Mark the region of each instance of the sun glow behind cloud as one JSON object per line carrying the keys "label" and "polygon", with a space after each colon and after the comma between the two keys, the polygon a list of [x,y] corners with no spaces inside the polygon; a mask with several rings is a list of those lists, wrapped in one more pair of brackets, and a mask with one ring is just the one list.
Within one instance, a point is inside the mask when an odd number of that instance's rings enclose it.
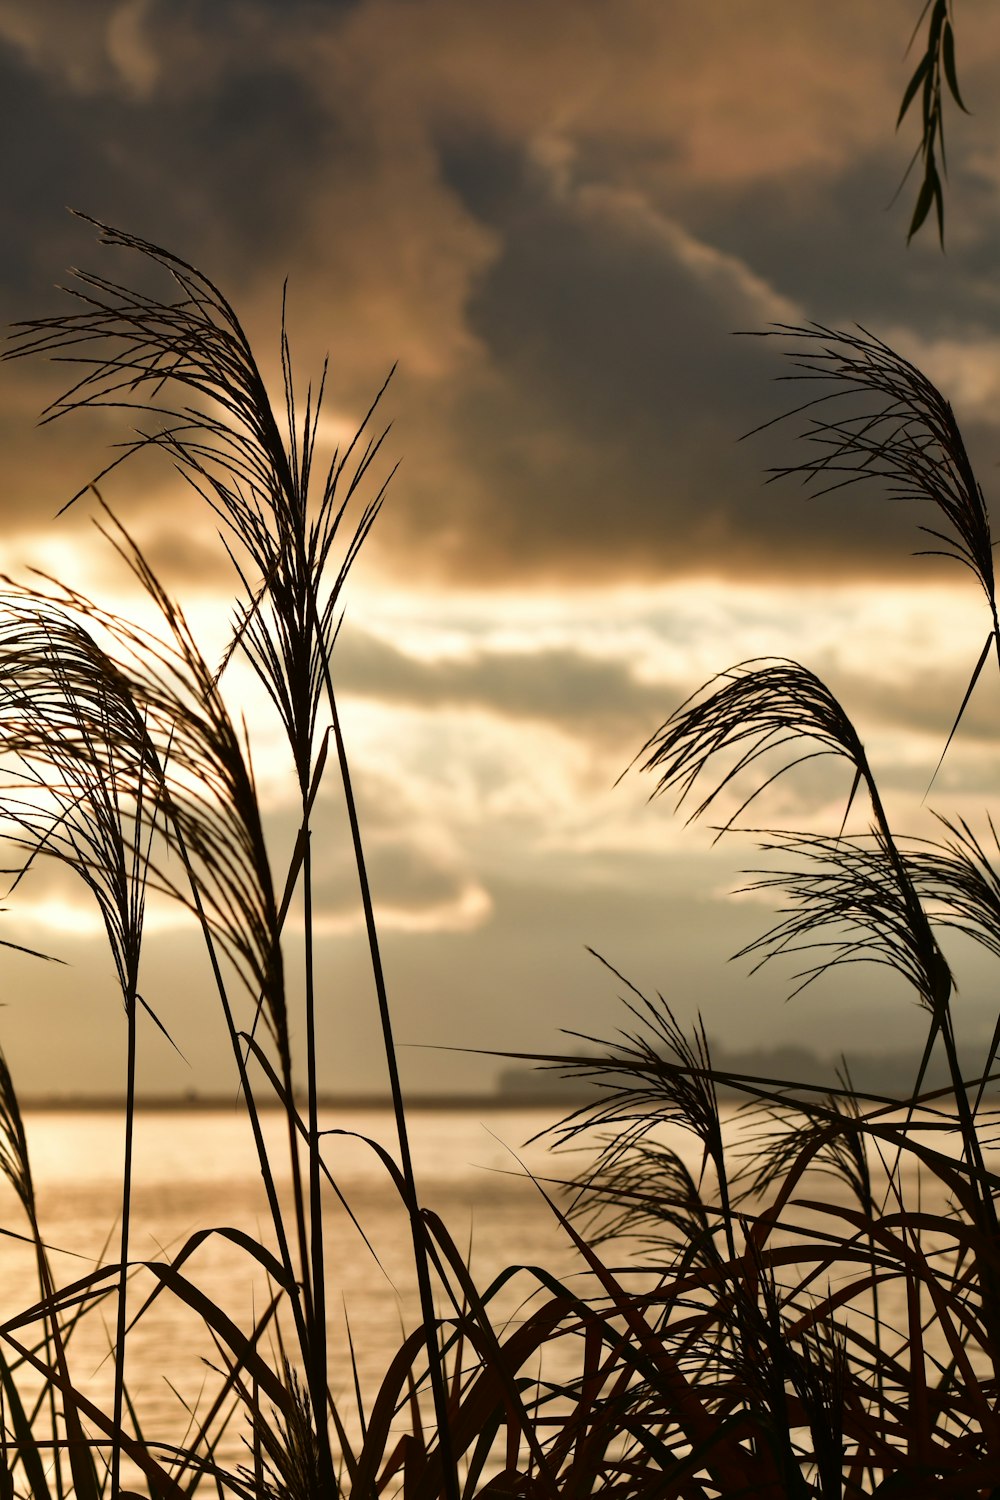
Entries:
{"label": "sun glow behind cloud", "polygon": [[[29,930],[35,929],[56,940],[95,939],[106,940],[106,929],[102,918],[92,898],[87,893],[68,890],[65,897],[48,895],[35,900],[28,894],[18,899],[13,911],[15,923],[19,929],[23,923]],[[193,918],[175,903],[159,903],[154,901],[148,904],[144,919],[144,933],[149,936],[175,932],[179,929],[191,930]]]}
{"label": "sun glow behind cloud", "polygon": [[[385,924],[403,932],[468,931],[491,920],[490,880],[511,877],[523,860],[568,862],[567,879],[587,883],[586,861],[631,854],[664,858],[707,838],[670,813],[670,801],[646,807],[654,782],[626,769],[645,741],[684,698],[736,661],[791,654],[829,683],[856,721],[891,809],[924,827],[928,818],[920,805],[981,642],[986,621],[972,588],[766,589],[700,580],[677,585],[563,592],[447,595],[367,587],[354,599],[334,661],[348,747],[375,865],[387,880],[400,858],[414,871],[409,893],[388,894],[380,901]],[[236,660],[223,684],[235,722],[247,723],[255,778],[278,851],[294,839],[296,809],[288,799],[288,756],[272,706],[246,664]],[[849,775],[835,764],[816,763],[782,780],[754,808],[754,817],[826,832],[841,813]],[[951,804],[974,810],[1000,734],[986,691],[977,695],[937,782]],[[208,636],[208,660],[222,654],[227,628],[222,603],[204,596],[190,608],[192,627]],[[327,935],[356,929],[359,917],[349,875],[337,875],[337,894],[320,918]],[[28,902],[23,914],[33,922],[65,929],[66,902]],[[712,821],[726,820],[753,786],[747,778],[718,802]],[[444,871],[447,891],[437,900],[421,896],[421,869],[431,885]],[[333,818],[337,777],[331,760],[324,806]]]}

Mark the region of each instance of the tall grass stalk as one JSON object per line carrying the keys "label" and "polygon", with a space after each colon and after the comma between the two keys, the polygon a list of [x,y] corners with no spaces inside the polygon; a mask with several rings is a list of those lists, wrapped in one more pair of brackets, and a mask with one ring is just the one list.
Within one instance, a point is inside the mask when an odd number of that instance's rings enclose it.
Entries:
{"label": "tall grass stalk", "polygon": [[[425,1246],[363,851],[329,665],[346,575],[380,508],[387,480],[363,506],[338,560],[334,558],[344,518],[380,453],[385,433],[364,439],[378,396],[355,441],[334,456],[313,499],[311,479],[326,370],[315,393],[309,387],[299,423],[289,344],[282,319],[281,354],[284,388],[284,438],[240,322],[218,289],[191,266],[140,239],[98,225],[103,242],[139,255],[167,273],[182,295],[173,303],[135,292],[99,276],[77,272],[79,312],[21,324],[11,354],[44,354],[84,366],[82,377],[46,411],[45,421],[85,407],[126,407],[153,420],[86,489],[95,490],[122,459],[147,446],[161,447],[217,515],[244,594],[220,673],[208,673],[177,608],[168,600],[138,549],[120,526],[116,543],[157,605],[174,639],[175,659],[158,658],[168,673],[137,684],[160,721],[165,765],[205,777],[233,814],[219,820],[204,801],[185,800],[176,781],[165,795],[164,841],[179,852],[192,882],[191,902],[203,926],[234,1050],[248,1055],[214,954],[219,942],[255,992],[274,1043],[287,1121],[297,1259],[296,1321],[312,1411],[316,1414],[320,1480],[329,1489],[334,1480],[327,1421],[326,1278],[318,1101],[311,841],[311,815],[326,758],[326,735],[318,731],[320,693],[327,695],[349,810],[388,1062],[437,1413],[446,1490],[455,1492],[447,1441],[448,1419]],[[249,660],[284,725],[300,791],[301,823],[279,918],[252,782],[218,696],[217,679],[236,650]],[[301,884],[305,911],[306,1181],[302,1177],[281,948],[281,925],[296,884]],[[127,999],[130,1121],[134,1095],[135,1002]],[[139,638],[105,616],[101,622],[132,649]],[[244,1060],[238,1066],[252,1117],[254,1093]],[[286,1242],[272,1183],[268,1190],[280,1242]],[[185,900],[161,868],[154,884]],[[266,1181],[271,1177],[258,1125],[254,1126]],[[163,401],[170,391],[188,398],[183,406]],[[91,616],[90,602],[74,597],[70,603]],[[244,863],[233,865],[233,838]],[[119,1318],[124,1328],[124,1281]],[[123,1238],[122,1277],[128,1259]]]}

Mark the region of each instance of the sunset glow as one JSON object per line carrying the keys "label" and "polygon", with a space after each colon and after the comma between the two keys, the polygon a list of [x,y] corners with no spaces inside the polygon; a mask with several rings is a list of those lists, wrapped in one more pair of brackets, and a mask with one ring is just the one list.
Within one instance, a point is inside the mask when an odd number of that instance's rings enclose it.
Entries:
{"label": "sunset glow", "polygon": [[[219,5],[211,22],[188,6],[108,0],[82,7],[0,0],[0,67],[19,129],[17,150],[6,164],[5,320],[63,310],[67,265],[129,276],[65,203],[164,245],[211,275],[236,307],[278,400],[282,281],[300,401],[331,353],[318,463],[347,445],[393,364],[398,366],[371,429],[391,423],[362,501],[401,463],[351,583],[334,665],[398,1024],[416,1087],[489,1087],[498,1065],[432,1048],[558,1049],[560,1028],[603,1034],[618,1026],[616,986],[585,946],[739,1045],[794,1038],[827,1050],[862,1016],[874,1046],[893,1044],[906,1006],[871,973],[786,1007],[791,972],[726,961],[769,922],[759,897],[732,901],[756,842],[687,823],[629,764],[669,713],[716,673],[755,656],[795,657],[828,682],[856,722],[901,833],[928,834],[933,808],[981,821],[996,789],[997,694],[978,693],[925,805],[924,796],[990,624],[973,579],[940,559],[915,558],[928,516],[855,490],[806,499],[793,483],[763,484],[769,466],[794,461],[802,419],[737,440],[803,400],[778,341],[731,337],[776,322],[861,323],[921,366],[953,402],[989,502],[1000,454],[1000,345],[996,290],[999,30],[982,8],[963,14],[963,86],[975,112],[951,136],[948,255],[927,234],[904,249],[908,200],[886,211],[914,144],[894,129],[912,4],[793,6],[772,0],[693,6],[659,0],[470,6],[451,0]],[[51,519],[131,434],[127,412],[33,425],[74,371],[30,361],[2,366],[3,514],[0,572],[22,578],[32,565],[152,625],[150,610],[90,523],[100,512],[92,495]],[[153,454],[102,481],[101,492],[183,604],[209,663],[219,661],[230,636],[234,575],[209,512]],[[335,776],[329,778],[316,854],[318,952],[331,1029],[366,1034],[362,917]],[[3,933],[86,966],[104,928],[87,891],[52,879],[10,898]],[[243,664],[223,679],[233,719],[247,718],[257,787],[276,849],[291,847],[298,813],[271,707]],[[147,986],[182,1053],[197,1023],[200,971],[187,915],[150,907]],[[1,1039],[31,1091],[33,1037],[83,1008],[68,977],[14,956]],[[834,834],[843,815],[851,777],[822,761],[777,784],[743,821]],[[361,1041],[360,1066],[331,1044],[328,1085],[382,1086],[376,1049]],[[970,1034],[989,1033],[993,1013],[972,972],[961,997]],[[752,788],[738,784],[713,810],[712,825],[732,815]],[[95,1052],[93,1088],[113,1087],[113,1068]],[[186,1072],[164,1049],[164,1078],[184,1089]]]}

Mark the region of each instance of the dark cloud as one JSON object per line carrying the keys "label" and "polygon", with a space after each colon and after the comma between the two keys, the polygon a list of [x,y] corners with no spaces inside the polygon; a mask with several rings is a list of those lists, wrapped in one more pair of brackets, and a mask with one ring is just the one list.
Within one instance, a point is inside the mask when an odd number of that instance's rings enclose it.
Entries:
{"label": "dark cloud", "polygon": [[[449,829],[431,821],[402,781],[362,766],[354,772],[354,792],[363,820],[366,863],[380,927],[386,930],[404,929],[418,933],[439,933],[479,926],[490,918],[490,899],[469,858]],[[349,827],[328,784],[318,803],[313,836],[313,912],[320,931],[349,932],[363,924],[355,851]],[[301,819],[294,806],[284,803],[270,808],[263,819],[274,869],[282,869],[291,857]]]}
{"label": "dark cloud", "polygon": [[[482,887],[463,870],[458,860],[398,829],[394,834],[368,840],[367,860],[381,925],[386,928],[403,925],[412,930],[439,933],[457,925],[477,925],[488,916],[489,899]],[[316,864],[315,907],[317,921],[321,928],[324,920],[359,925],[362,917],[359,905],[357,871],[352,850],[345,840],[337,844],[326,844]],[[465,918],[465,903],[471,898],[473,904]]]}
{"label": "dark cloud", "polygon": [[512,194],[506,160],[501,171],[486,170],[498,182],[503,252],[481,279],[468,310],[469,324],[488,351],[489,376],[456,397],[452,420],[455,448],[470,487],[429,494],[418,472],[405,477],[418,500],[403,517],[406,554],[416,550],[454,570],[508,578],[550,576],[592,580],[617,573],[650,578],[694,572],[748,575],[882,570],[900,554],[900,517],[848,497],[836,507],[801,507],[790,494],[762,488],[761,468],[782,451],[775,440],[739,447],[740,433],[780,412],[789,399],[770,388],[778,350],[729,335],[782,316],[782,299],[733,259],[691,240],[676,224],[648,214],[641,203],[607,193],[557,196],[536,181]]}
{"label": "dark cloud", "polygon": [[651,732],[687,693],[679,683],[641,682],[623,660],[602,660],[568,648],[548,648],[515,652],[485,650],[465,658],[420,660],[371,635],[351,629],[345,630],[337,652],[337,685],[341,691],[429,709],[442,707],[487,711],[511,718],[532,720],[622,746]]}
{"label": "dark cloud", "polygon": [[[760,469],[787,454],[790,435],[739,447],[738,435],[783,408],[770,349],[729,337],[785,312],[887,323],[931,337],[980,335],[995,240],[995,167],[973,126],[956,127],[952,195],[957,201],[952,258],[945,264],[927,237],[904,254],[899,216],[883,213],[903,149],[890,136],[906,5],[872,14],[848,7],[816,20],[784,18],[765,47],[760,6],[732,5],[725,35],[681,6],[633,4],[606,35],[600,6],[558,6],[540,31],[536,8],[512,4],[503,21],[437,0],[421,8],[377,0],[355,5],[177,4],[109,0],[64,26],[63,8],[0,6],[0,79],[17,140],[2,166],[9,225],[0,259],[10,316],[53,306],[47,283],[89,248],[61,207],[68,201],[169,245],[201,265],[233,295],[272,373],[280,279],[291,274],[291,309],[306,364],[333,343],[332,398],[341,414],[357,413],[393,357],[402,361],[394,405],[406,464],[375,546],[381,566],[442,581],[524,582],[713,574],[737,577],[844,576],[893,572],[905,555],[909,523],[890,510],[853,502],[803,507],[789,491],[761,489]],[[5,418],[9,517],[21,525],[37,512],[38,462],[29,463],[8,408]],[[968,81],[981,98],[991,56],[979,32]],[[52,439],[49,480],[68,481],[70,438]],[[3,392],[33,390],[46,382],[18,367],[4,374]],[[982,428],[973,446],[986,459],[994,428]]]}
{"label": "dark cloud", "polygon": [[[92,250],[89,235],[64,215],[67,204],[164,245],[235,283],[251,284],[258,273],[284,275],[308,209],[310,181],[338,146],[330,113],[295,67],[267,44],[273,27],[257,9],[257,25],[234,5],[225,28],[199,8],[207,36],[187,29],[180,13],[160,14],[144,43],[156,61],[156,79],[141,94],[115,86],[115,74],[105,78],[95,60],[88,90],[70,86],[54,59],[33,56],[0,41],[0,83],[16,133],[16,149],[5,151],[1,179],[9,216],[2,253],[5,306],[24,316],[26,304]],[[106,255],[101,271],[115,274]]]}
{"label": "dark cloud", "polygon": [[[842,685],[843,702],[850,703],[859,724],[864,721],[878,725],[890,725],[940,738],[942,749],[962,704],[968,681],[934,667],[917,669],[911,681],[905,683],[853,676]],[[994,689],[995,664],[989,663],[979,688],[963,712],[956,744],[996,745],[1000,739],[1000,707]],[[975,664],[975,656],[971,652],[968,667],[969,679]]]}

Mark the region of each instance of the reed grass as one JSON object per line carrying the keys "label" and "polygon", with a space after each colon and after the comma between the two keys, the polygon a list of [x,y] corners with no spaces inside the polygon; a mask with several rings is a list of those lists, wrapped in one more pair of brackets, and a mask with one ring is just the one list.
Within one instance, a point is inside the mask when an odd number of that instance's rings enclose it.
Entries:
{"label": "reed grass", "polygon": [[[155,608],[161,628],[147,631],[52,578],[5,583],[0,600],[1,807],[13,888],[38,860],[55,860],[78,876],[97,905],[114,963],[127,1031],[122,1216],[116,1249],[67,1285],[55,1280],[39,1223],[26,1134],[9,1071],[0,1060],[0,1167],[21,1203],[38,1270],[38,1298],[0,1324],[0,1496],[127,1496],[126,1472],[156,1497],[440,1497],[774,1497],[1000,1495],[1000,1282],[989,1096],[1000,1026],[975,1077],[963,1076],[954,1031],[955,982],[938,935],[957,929],[1000,958],[1000,846],[995,835],[943,817],[939,841],[908,839],[892,829],[863,740],[840,702],[805,665],[777,658],[740,663],[693,694],[651,737],[637,759],[655,786],[705,815],[736,794],[723,834],[772,782],[816,755],[842,760],[866,831],[761,831],[772,864],[747,878],[784,904],[776,924],[743,950],[753,964],[799,955],[799,989],[861,961],[887,967],[910,989],[927,1030],[923,1058],[907,1098],[829,1088],[717,1070],[702,1021],[688,1034],[662,996],[643,995],[616,971],[626,1018],[618,1038],[534,1061],[597,1086],[594,1099],[552,1129],[556,1147],[586,1146],[585,1166],[537,1184],[578,1257],[582,1276],[559,1281],[542,1267],[513,1266],[482,1288],[442,1220],[421,1198],[412,1162],[370,885],[334,682],[343,587],[386,493],[378,394],[356,439],[315,470],[324,378],[299,399],[282,317],[282,402],[276,412],[237,315],[217,287],[187,263],[134,237],[97,225],[102,242],[166,276],[169,297],[77,272],[74,312],[18,325],[8,356],[44,355],[75,365],[75,381],[45,417],[96,407],[120,408],[138,432],[96,480],[101,528]],[[337,1269],[323,1234],[323,1204],[338,1193],[319,1123],[312,831],[321,783],[338,774],[357,868],[397,1127],[394,1152],[369,1142],[408,1215],[421,1313],[373,1392],[354,1374],[355,1412],[333,1396],[327,1326]],[[143,924],[149,895],[178,903],[199,927],[272,1220],[259,1238],[221,1225],[194,1234],[171,1258],[136,1260],[129,1242],[136,1059],[147,1023],[163,1028],[143,997]],[[988,510],[948,403],[916,369],[868,333],[779,328],[794,344],[795,378],[823,384],[805,406],[806,459],[779,472],[819,486],[878,480],[883,495],[930,505],[934,545],[973,571],[988,601],[989,633],[957,720],[999,639]],[[210,507],[234,570],[234,628],[220,663],[207,662],[183,614],[98,488],[123,459],[158,448]],[[126,1355],[132,1331],[161,1297],[175,1300],[200,1318],[216,1384],[182,1442],[143,1430],[130,1396]],[[247,735],[227,704],[228,666],[239,652],[262,684],[286,733],[300,820],[293,850],[280,867],[266,837]],[[267,1279],[271,1295],[247,1328],[198,1286],[194,1257],[210,1237],[223,1236]],[[74,1379],[74,1331],[103,1307],[113,1310],[114,1399],[103,1411]],[[292,1202],[282,1204],[260,1113],[266,1104],[282,1111]],[[246,1463],[226,1467],[218,1444],[230,1426],[246,1435]],[[923,1086],[934,1047],[948,1059],[948,1088]],[[514,1286],[524,1302],[513,1322],[495,1312]],[[301,939],[285,930],[293,899],[306,916]],[[289,982],[289,948],[301,940],[301,985]],[[699,1172],[675,1144],[678,1129],[695,1144]],[[723,1089],[743,1100],[735,1118],[720,1100]],[[917,1171],[936,1193],[914,1194]]]}

